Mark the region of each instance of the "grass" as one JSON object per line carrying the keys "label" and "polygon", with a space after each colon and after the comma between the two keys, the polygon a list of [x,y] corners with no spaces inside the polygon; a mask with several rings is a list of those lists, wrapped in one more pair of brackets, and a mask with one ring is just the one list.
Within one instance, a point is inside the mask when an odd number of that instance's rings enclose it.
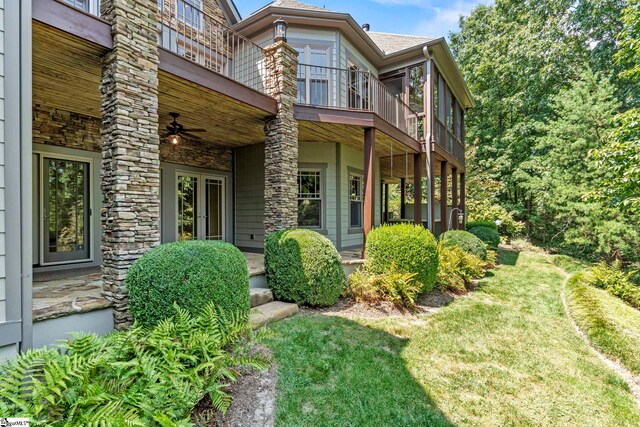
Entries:
{"label": "grass", "polygon": [[635,375],[640,375],[640,311],[631,307],[618,298],[603,290],[592,287],[585,283],[581,274],[576,274],[570,278],[567,284],[567,303],[572,316],[580,328],[588,337],[595,347],[612,358],[617,360]]}
{"label": "grass", "polygon": [[577,259],[573,257],[565,255],[554,255],[552,258],[553,263],[560,268],[570,274],[577,273],[586,269],[591,265],[583,261]]}
{"label": "grass", "polygon": [[610,426],[637,425],[640,413],[625,383],[599,360],[576,333],[564,311],[560,296],[565,276],[543,254],[500,251],[501,266],[480,283],[478,290],[433,314],[417,318],[362,319],[311,315],[300,315],[272,326],[273,335],[268,341],[278,365],[276,424],[282,426],[334,426],[517,425],[587,425]]}

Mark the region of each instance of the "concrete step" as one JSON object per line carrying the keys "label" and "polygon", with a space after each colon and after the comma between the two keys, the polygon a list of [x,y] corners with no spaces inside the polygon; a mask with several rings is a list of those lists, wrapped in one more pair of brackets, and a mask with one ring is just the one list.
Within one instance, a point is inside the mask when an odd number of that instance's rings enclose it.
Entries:
{"label": "concrete step", "polygon": [[260,306],[268,303],[273,301],[273,295],[271,290],[267,288],[250,288],[250,299],[252,308]]}
{"label": "concrete step", "polygon": [[265,325],[291,316],[295,314],[300,310],[297,304],[274,301],[260,306],[256,308],[252,309],[249,320],[252,325],[259,326]]}

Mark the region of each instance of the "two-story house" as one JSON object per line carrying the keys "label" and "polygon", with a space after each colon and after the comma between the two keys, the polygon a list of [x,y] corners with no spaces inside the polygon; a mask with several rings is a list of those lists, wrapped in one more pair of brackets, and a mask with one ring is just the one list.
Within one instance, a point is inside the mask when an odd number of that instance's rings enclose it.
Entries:
{"label": "two-story house", "polygon": [[[292,0],[277,0],[242,20],[231,0],[1,0],[0,76],[4,84],[0,114],[0,273],[0,358],[17,350],[50,343],[70,331],[89,330],[101,333],[130,324],[124,280],[128,266],[147,250],[159,244],[184,239],[212,239],[229,241],[248,253],[262,251],[265,234],[278,229],[298,226],[311,228],[327,236],[339,250],[361,249],[370,229],[386,221],[414,221],[437,233],[459,226],[458,216],[465,211],[464,113],[474,102],[444,39],[381,33],[357,23],[348,13],[331,11]],[[388,197],[398,183],[401,190],[401,215],[391,216]],[[89,298],[84,290],[100,288],[105,297]],[[407,188],[413,188],[412,203],[406,203]],[[442,201],[434,200],[437,184]]]}

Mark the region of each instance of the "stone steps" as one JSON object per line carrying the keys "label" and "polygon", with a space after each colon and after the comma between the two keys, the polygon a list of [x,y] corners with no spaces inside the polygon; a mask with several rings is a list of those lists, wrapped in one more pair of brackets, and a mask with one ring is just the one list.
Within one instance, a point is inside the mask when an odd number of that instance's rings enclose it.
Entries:
{"label": "stone steps", "polygon": [[249,319],[250,323],[258,327],[289,317],[295,314],[300,310],[297,304],[281,302],[282,301],[273,301],[273,294],[268,288],[253,288],[251,291],[251,302],[252,308]]}
{"label": "stone steps", "polygon": [[250,288],[250,293],[251,309],[268,303],[274,300],[272,291],[268,288]]}

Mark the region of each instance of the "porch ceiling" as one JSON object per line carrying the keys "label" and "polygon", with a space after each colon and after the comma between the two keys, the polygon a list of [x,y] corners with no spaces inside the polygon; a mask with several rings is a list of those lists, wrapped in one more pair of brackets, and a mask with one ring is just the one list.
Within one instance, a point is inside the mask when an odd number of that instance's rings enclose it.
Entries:
{"label": "porch ceiling", "polygon": [[[384,156],[380,159],[381,178],[387,183],[399,183],[401,177],[412,179],[414,175],[413,159],[412,155],[406,158],[404,154],[400,155],[394,155],[392,160],[390,155]],[[440,176],[440,162],[446,160],[436,153],[434,153],[434,159],[436,163],[435,168],[435,176]],[[427,172],[426,167],[426,153],[423,153],[421,162],[422,168],[422,176],[426,177]],[[448,169],[448,174],[451,174],[454,166],[451,162],[448,162],[447,171]],[[464,173],[465,171],[464,167],[458,167],[458,173]]]}
{"label": "porch ceiling", "polygon": [[33,21],[33,103],[44,105],[94,117],[100,117],[100,105],[101,57],[106,52],[104,48],[85,40],[63,32],[36,21]]}
{"label": "porch ceiling", "polygon": [[203,128],[208,132],[199,134],[203,141],[226,146],[237,147],[264,142],[264,124],[266,113],[261,109],[251,106],[187,80],[164,71],[159,71],[159,101],[160,131],[162,136],[167,124],[171,121],[170,112],[176,112],[181,115],[178,121],[186,128]]}
{"label": "porch ceiling", "polygon": [[[299,121],[299,142],[334,143],[341,143],[361,151],[364,150],[364,129],[360,126],[322,122],[306,121]],[[397,153],[404,153],[405,149],[409,154],[414,153],[404,145],[378,129],[376,135],[376,157],[381,158],[390,156],[392,152]]]}

